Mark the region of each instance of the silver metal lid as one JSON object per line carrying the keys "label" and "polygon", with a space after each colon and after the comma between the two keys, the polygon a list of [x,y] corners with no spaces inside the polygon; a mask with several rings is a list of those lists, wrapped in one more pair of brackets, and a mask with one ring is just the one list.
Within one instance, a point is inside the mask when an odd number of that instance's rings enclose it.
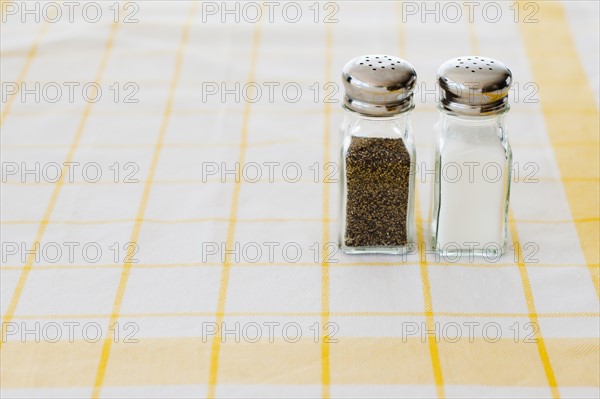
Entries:
{"label": "silver metal lid", "polygon": [[488,115],[503,113],[509,109],[508,100],[508,95],[512,80],[512,73],[502,62],[488,57],[474,56],[463,56],[448,60],[439,68],[437,77],[440,88],[440,108],[448,113],[467,116]]}
{"label": "silver metal lid", "polygon": [[344,106],[353,111],[369,116],[389,116],[414,109],[413,92],[417,78],[415,70],[408,62],[397,57],[385,55],[365,55],[353,59],[344,66],[342,75],[345,91]]}

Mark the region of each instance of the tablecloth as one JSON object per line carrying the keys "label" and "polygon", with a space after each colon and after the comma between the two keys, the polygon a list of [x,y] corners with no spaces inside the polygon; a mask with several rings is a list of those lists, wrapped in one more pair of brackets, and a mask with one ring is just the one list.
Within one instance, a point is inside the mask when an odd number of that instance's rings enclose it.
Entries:
{"label": "tablecloth", "polygon": [[[1,114],[1,308],[2,314],[1,397],[379,397],[575,397],[599,397],[599,52],[598,3],[590,1],[492,2],[215,2],[164,1],[2,2],[1,36],[2,109]],[[436,69],[447,59],[462,55],[484,55],[504,61],[514,74],[507,128],[514,155],[508,249],[502,259],[438,257],[425,245],[407,256],[347,256],[338,251],[339,126],[343,118],[340,70],[346,61],[361,54],[393,54],[412,62],[419,76],[412,121],[417,150],[417,234],[420,243],[428,243],[436,95]]]}

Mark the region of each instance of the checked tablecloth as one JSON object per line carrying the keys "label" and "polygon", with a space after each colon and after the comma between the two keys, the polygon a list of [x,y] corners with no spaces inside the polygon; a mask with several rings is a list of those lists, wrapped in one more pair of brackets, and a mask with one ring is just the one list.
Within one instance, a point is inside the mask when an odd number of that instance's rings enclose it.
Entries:
{"label": "checked tablecloth", "polygon": [[[1,397],[426,397],[556,397],[599,397],[599,7],[594,1],[491,2],[374,2],[370,1],[237,3],[180,1],[2,2],[1,36],[1,226]],[[338,129],[342,117],[339,72],[346,61],[360,54],[381,54],[402,56],[414,65],[420,77],[413,120],[419,165],[432,170],[432,127],[437,118],[435,76],[439,64],[457,55],[478,54],[500,59],[511,68],[515,80],[508,123],[515,164],[510,213],[510,247],[501,259],[438,259],[425,247],[407,257],[343,255],[336,250]],[[416,213],[419,241],[428,241],[431,174],[419,174]]]}

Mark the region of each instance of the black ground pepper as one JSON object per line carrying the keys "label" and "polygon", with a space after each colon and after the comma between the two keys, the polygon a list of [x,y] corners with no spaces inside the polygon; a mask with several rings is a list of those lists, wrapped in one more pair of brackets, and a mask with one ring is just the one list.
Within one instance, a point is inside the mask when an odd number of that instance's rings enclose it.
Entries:
{"label": "black ground pepper", "polygon": [[388,246],[401,246],[407,244],[407,229],[406,218],[408,202],[410,177],[410,156],[402,140],[393,138],[380,138],[352,137],[346,156],[346,185],[347,189],[346,208],[346,227],[344,239],[346,246],[353,247]]}

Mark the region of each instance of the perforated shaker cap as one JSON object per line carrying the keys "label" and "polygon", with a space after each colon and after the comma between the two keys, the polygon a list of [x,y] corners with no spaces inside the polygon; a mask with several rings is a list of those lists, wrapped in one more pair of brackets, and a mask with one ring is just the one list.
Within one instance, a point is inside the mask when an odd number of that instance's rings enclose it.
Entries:
{"label": "perforated shaker cap", "polygon": [[415,70],[408,62],[397,57],[385,55],[365,55],[350,60],[343,68],[342,77],[345,90],[344,105],[347,109],[369,116],[389,116],[403,112],[409,111],[414,108],[413,93],[417,78]]}
{"label": "perforated shaker cap", "polygon": [[476,56],[461,56],[447,61],[439,67],[437,78],[440,88],[440,108],[451,114],[470,116],[499,114],[505,112],[509,109],[508,100],[508,95],[512,80],[512,73],[502,62],[488,57]]}

